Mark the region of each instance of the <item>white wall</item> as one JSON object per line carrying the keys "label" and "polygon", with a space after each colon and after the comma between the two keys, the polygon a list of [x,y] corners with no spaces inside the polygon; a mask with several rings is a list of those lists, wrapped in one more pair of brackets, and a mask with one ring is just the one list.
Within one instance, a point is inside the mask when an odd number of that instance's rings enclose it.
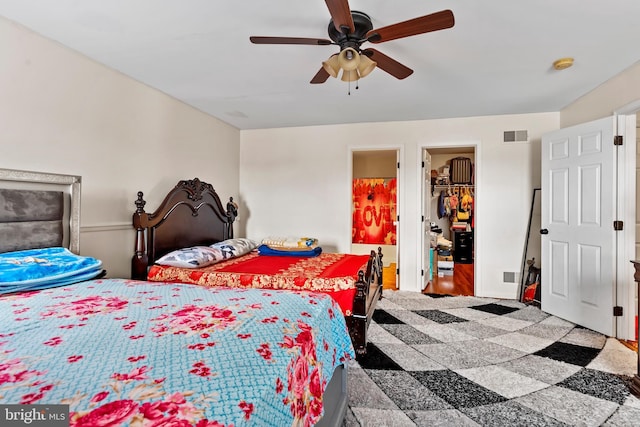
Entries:
{"label": "white wall", "polygon": [[137,191],[144,191],[148,209],[152,211],[178,180],[197,177],[204,181],[212,183],[222,198],[238,195],[239,185],[238,177],[240,132],[235,128],[144,85],[90,60],[5,19],[0,17],[0,153],[0,167],[5,168],[78,175],[82,175],[81,234],[81,254],[101,258],[110,277],[129,277],[134,235],[131,223]]}
{"label": "white wall", "polygon": [[[503,272],[520,272],[532,189],[540,184],[540,139],[542,134],[559,128],[559,112],[421,121],[305,127],[241,131],[240,184],[241,227],[248,237],[258,239],[268,235],[316,235],[327,250],[349,252],[351,231],[351,150],[358,148],[388,147],[399,146],[401,167],[399,175],[400,255],[400,290],[419,291],[418,268],[420,241],[420,158],[422,147],[444,144],[479,145],[476,154],[476,295],[489,297],[516,298],[518,284],[502,283]],[[515,129],[528,129],[531,144],[503,144],[503,131]]]}
{"label": "white wall", "polygon": [[566,127],[590,121],[611,115],[622,107],[640,100],[640,61],[627,69],[569,105],[560,111],[561,127]]}
{"label": "white wall", "polygon": [[353,178],[395,178],[397,171],[396,161],[397,154],[395,150],[376,150],[372,151],[356,151],[353,153],[352,174]]}

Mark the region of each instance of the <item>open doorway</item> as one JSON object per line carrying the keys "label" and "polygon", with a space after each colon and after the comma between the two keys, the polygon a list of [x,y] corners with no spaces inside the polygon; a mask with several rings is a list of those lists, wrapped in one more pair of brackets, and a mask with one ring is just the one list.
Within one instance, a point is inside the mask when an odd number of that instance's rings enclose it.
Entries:
{"label": "open doorway", "polygon": [[398,190],[398,150],[383,149],[379,150],[372,150],[352,151],[352,220],[351,253],[360,254],[367,254],[381,247],[383,255],[383,289],[399,289],[398,247]]}
{"label": "open doorway", "polygon": [[422,187],[423,225],[423,292],[431,294],[462,295],[475,295],[475,249],[476,245],[475,232],[475,208],[477,204],[475,186],[475,171],[476,155],[474,146],[457,146],[455,147],[424,147],[423,152],[423,183]]}

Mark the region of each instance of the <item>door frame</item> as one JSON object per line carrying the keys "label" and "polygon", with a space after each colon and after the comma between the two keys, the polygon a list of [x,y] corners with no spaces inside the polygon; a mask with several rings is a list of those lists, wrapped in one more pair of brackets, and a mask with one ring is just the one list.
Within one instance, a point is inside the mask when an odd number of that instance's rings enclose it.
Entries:
{"label": "door frame", "polygon": [[636,283],[633,278],[635,270],[630,260],[636,260],[636,232],[635,228],[636,218],[636,200],[637,196],[636,179],[636,137],[636,114],[640,112],[640,99],[613,111],[617,124],[616,134],[623,134],[626,138],[619,153],[618,162],[618,181],[619,195],[617,203],[618,217],[625,225],[617,241],[618,261],[617,265],[618,285],[616,291],[616,305],[623,307],[623,315],[616,319],[617,338],[635,340]]}
{"label": "door frame", "polygon": [[[402,202],[404,193],[404,189],[402,185],[401,169],[404,158],[402,145],[382,145],[368,146],[365,145],[361,146],[348,146],[348,163],[349,189],[349,228],[347,231],[349,238],[349,247],[353,245],[351,236],[353,225],[352,187],[353,179],[353,152],[393,151],[397,152],[396,153],[397,164],[400,163],[400,168],[396,167],[396,214],[398,218],[402,218]],[[402,240],[402,222],[398,221],[396,228],[396,243],[395,247],[396,257],[396,289],[400,289],[400,273],[401,269],[400,260],[400,243]],[[385,260],[383,256],[383,265]]]}
{"label": "door frame", "polygon": [[[421,168],[419,173],[422,187],[421,193],[423,196],[421,199],[421,222],[420,233],[421,237],[420,242],[420,262],[417,266],[421,269],[420,274],[420,290],[423,291],[428,287],[424,284],[428,282],[427,275],[433,277],[433,265],[437,262],[437,258],[432,258],[431,250],[430,246],[431,242],[431,228],[426,219],[430,217],[429,213],[432,209],[431,201],[431,197],[428,197],[429,201],[427,204],[424,194],[428,193],[432,194],[433,190],[431,184],[430,169],[431,171],[431,154],[426,150],[420,151],[421,161]],[[431,265],[427,266],[427,259],[430,259]],[[429,246],[429,254],[422,252],[427,250]],[[428,155],[428,169],[427,166],[427,153]],[[424,206],[428,205],[428,211]],[[429,181],[427,184],[427,178]],[[427,247],[427,241],[429,244]]]}
{"label": "door frame", "polygon": [[[482,252],[479,248],[482,240],[482,233],[481,220],[478,215],[479,209],[477,208],[476,201],[481,198],[481,158],[480,141],[459,141],[457,142],[431,142],[418,144],[417,150],[418,170],[422,170],[423,151],[426,151],[447,148],[468,148],[474,150],[474,169],[473,173],[474,177],[474,235],[473,239],[474,261],[474,296],[483,296],[482,282],[481,279]],[[422,289],[422,277],[421,273],[423,258],[422,250],[426,236],[424,231],[425,223],[419,215],[417,224],[422,236],[418,243],[421,245],[417,251],[417,265],[419,269],[417,273],[418,285],[417,289]],[[419,200],[421,205],[420,209],[424,210],[424,194],[423,173],[417,173],[418,182],[416,187],[418,192],[416,200]]]}

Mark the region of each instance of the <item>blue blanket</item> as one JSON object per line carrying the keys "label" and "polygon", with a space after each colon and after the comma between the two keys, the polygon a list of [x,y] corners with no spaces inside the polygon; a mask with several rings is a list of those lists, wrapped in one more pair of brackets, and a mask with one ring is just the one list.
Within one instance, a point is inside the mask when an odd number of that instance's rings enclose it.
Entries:
{"label": "blue blanket", "polygon": [[319,256],[323,249],[319,246],[309,250],[290,250],[286,249],[280,250],[271,248],[267,245],[263,244],[258,247],[258,251],[260,255],[284,256],[303,257],[312,257]]}
{"label": "blue blanket", "polygon": [[51,247],[53,248],[34,249],[10,252],[0,254],[0,294],[25,290],[31,290],[63,285],[93,278],[100,274],[102,265],[101,261],[91,257],[79,256],[62,247]]}

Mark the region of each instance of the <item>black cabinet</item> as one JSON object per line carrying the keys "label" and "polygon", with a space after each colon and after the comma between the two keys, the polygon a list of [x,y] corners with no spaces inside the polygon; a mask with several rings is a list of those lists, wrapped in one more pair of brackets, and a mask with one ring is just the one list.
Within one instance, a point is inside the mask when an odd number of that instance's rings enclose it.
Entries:
{"label": "black cabinet", "polygon": [[454,261],[460,263],[473,263],[473,231],[456,231],[454,234],[454,254],[453,252]]}

